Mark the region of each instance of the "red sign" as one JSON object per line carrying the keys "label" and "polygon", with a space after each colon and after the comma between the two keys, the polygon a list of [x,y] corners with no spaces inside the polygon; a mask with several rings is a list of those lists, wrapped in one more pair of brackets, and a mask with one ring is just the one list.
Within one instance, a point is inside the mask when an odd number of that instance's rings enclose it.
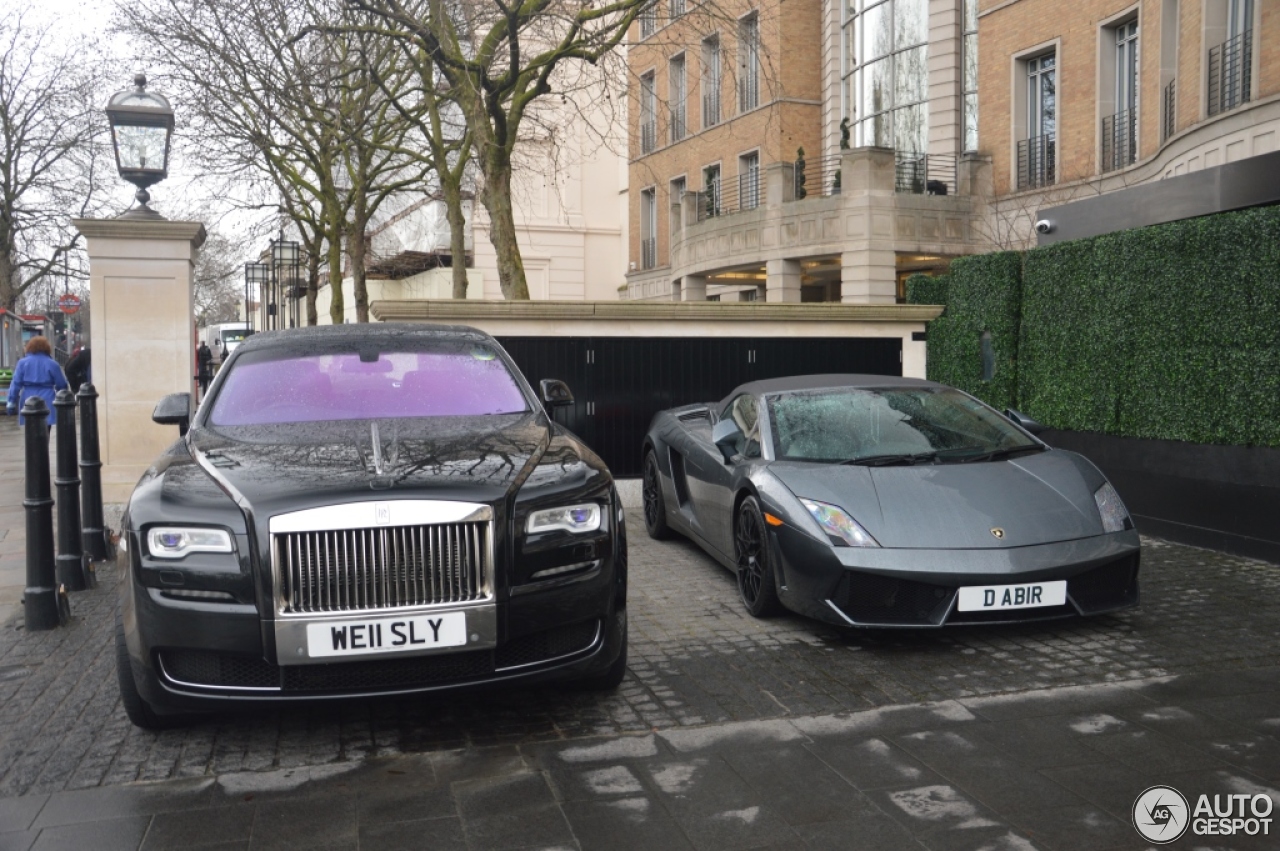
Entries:
{"label": "red sign", "polygon": [[73,294],[68,293],[61,296],[58,300],[58,307],[63,313],[69,315],[74,314],[81,308],[81,302],[80,298]]}

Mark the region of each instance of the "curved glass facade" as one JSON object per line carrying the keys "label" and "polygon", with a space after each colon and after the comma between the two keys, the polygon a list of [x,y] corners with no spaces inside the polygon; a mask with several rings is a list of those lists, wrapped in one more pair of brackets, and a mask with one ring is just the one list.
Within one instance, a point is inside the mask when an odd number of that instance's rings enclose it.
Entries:
{"label": "curved glass facade", "polygon": [[890,147],[900,151],[926,151],[928,133],[927,84],[928,0],[846,0],[844,31],[845,110],[854,123],[853,145]]}

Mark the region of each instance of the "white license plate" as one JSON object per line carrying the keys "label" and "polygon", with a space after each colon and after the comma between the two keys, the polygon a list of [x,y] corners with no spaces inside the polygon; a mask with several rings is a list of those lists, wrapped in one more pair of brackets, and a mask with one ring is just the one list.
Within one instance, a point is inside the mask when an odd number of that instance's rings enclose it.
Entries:
{"label": "white license plate", "polygon": [[1008,610],[1062,605],[1066,603],[1067,582],[1063,580],[1025,584],[963,587],[959,588],[958,611]]}
{"label": "white license plate", "polygon": [[467,641],[466,613],[460,612],[408,616],[357,619],[307,624],[307,644],[308,656],[313,658],[400,652],[466,645]]}

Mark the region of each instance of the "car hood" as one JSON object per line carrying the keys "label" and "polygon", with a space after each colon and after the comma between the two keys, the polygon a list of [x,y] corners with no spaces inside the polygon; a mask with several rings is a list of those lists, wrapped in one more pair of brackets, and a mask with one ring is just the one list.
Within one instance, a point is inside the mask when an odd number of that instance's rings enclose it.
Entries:
{"label": "car hood", "polygon": [[778,461],[769,469],[797,496],[838,505],[858,521],[884,548],[981,549],[1017,547],[1073,540],[1103,533],[1093,494],[1104,478],[1085,459],[1068,452],[1053,450],[1004,461],[875,467],[817,465]]}
{"label": "car hood", "polygon": [[189,446],[197,464],[239,502],[247,502],[259,516],[348,501],[362,501],[384,494],[386,499],[419,498],[492,503],[500,501],[525,479],[546,450],[550,439],[550,426],[541,411],[526,414],[404,420],[369,420],[260,426],[198,428],[191,431]]}

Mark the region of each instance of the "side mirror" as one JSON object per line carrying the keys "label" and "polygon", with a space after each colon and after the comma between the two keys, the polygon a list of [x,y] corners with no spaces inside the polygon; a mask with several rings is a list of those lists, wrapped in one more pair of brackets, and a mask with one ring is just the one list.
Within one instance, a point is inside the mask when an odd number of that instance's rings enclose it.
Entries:
{"label": "side mirror", "polygon": [[544,379],[539,382],[543,403],[549,407],[559,407],[573,404],[574,400],[573,394],[565,382],[554,379]]}
{"label": "side mirror", "polygon": [[1005,414],[1008,418],[1028,432],[1032,434],[1038,434],[1044,431],[1044,426],[1033,419],[1011,408],[1005,410]]}
{"label": "side mirror", "polygon": [[156,406],[153,412],[152,418],[154,422],[164,425],[178,425],[181,435],[185,435],[189,429],[190,421],[191,393],[172,393],[163,397]]}
{"label": "side mirror", "polygon": [[715,423],[712,429],[712,441],[720,451],[724,461],[727,465],[738,453],[738,445],[743,437],[741,430],[736,422],[732,418]]}

